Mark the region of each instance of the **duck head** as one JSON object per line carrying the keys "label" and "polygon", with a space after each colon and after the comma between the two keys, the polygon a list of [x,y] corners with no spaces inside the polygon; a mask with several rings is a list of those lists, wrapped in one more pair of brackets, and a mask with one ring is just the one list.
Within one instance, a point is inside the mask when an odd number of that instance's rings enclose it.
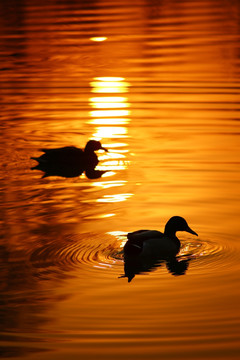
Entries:
{"label": "duck head", "polygon": [[107,152],[109,151],[101,145],[100,141],[93,140],[89,140],[86,145],[84,151],[87,152],[93,152],[101,149]]}
{"label": "duck head", "polygon": [[194,235],[198,236],[198,234],[190,228],[185,219],[179,216],[175,216],[171,218],[170,218],[165,227],[165,229],[164,234],[165,234],[171,237],[171,236],[175,236],[175,233],[178,231],[185,231]]}

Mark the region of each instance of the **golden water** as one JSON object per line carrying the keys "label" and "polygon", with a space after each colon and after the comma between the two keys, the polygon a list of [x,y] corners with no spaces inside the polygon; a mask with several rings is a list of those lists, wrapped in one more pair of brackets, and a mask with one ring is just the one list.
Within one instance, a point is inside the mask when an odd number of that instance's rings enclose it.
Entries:
{"label": "golden water", "polygon": [[[1,123],[0,158],[1,192],[0,287],[1,291],[0,330],[0,358],[45,360],[76,359],[239,359],[239,259],[240,255],[239,230],[239,73],[240,6],[238,0],[180,1],[109,0],[87,1],[49,1],[27,0],[0,2],[0,81]],[[136,275],[129,284],[124,276],[122,248],[126,240],[126,232],[144,228],[163,229],[166,222],[173,215],[183,216],[198,234],[198,238],[186,233],[177,233],[182,242],[180,257],[190,259],[185,275],[173,276],[164,263],[148,272]],[[72,145],[83,147],[89,139],[100,139],[109,152],[99,154],[99,169],[108,170],[100,179],[90,180],[83,175],[73,178],[54,177],[42,178],[42,172],[30,169],[37,163],[29,157],[41,155],[39,149]]]}

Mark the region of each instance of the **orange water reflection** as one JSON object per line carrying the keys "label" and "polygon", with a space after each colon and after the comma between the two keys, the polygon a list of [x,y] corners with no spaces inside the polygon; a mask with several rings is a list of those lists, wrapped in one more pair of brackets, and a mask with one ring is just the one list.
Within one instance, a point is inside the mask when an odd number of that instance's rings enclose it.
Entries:
{"label": "orange water reflection", "polygon": [[[99,156],[102,164],[97,167],[101,170],[108,171],[105,175],[105,177],[115,175],[117,171],[126,170],[129,164],[129,160],[127,158],[128,152],[129,154],[127,141],[128,135],[128,125],[130,121],[130,104],[126,95],[126,94],[130,85],[123,77],[95,77],[91,83],[91,92],[100,95],[96,96],[90,97],[89,102],[92,109],[89,113],[90,117],[89,124],[94,125],[93,137],[102,141],[103,142],[111,142],[105,146],[110,150],[107,154],[103,154]],[[101,198],[97,199],[97,202],[118,202],[127,200],[133,194],[125,193],[116,193],[114,194],[104,194]],[[93,182],[92,185],[103,189],[107,189],[126,185],[126,181],[111,180],[109,181],[101,181]],[[120,96],[117,94],[124,94],[124,96]]]}
{"label": "orange water reflection", "polygon": [[90,40],[93,41],[98,42],[102,42],[108,39],[106,38],[108,37],[101,36],[103,37],[91,37]]}
{"label": "orange water reflection", "polygon": [[[49,360],[79,358],[94,360],[98,357],[106,359],[176,359],[181,358],[223,360],[236,358],[239,353],[238,279],[239,267],[238,215],[239,211],[239,15],[239,0],[169,1],[49,1],[36,1],[1,1],[1,103],[3,132],[0,155],[2,165],[1,238],[0,246],[2,307],[0,326],[2,338],[1,355],[20,359]],[[165,267],[149,276],[140,276],[129,288],[127,282],[117,279],[123,270],[123,264],[114,263],[126,240],[124,233],[146,227],[159,229],[167,218],[174,214],[185,215],[200,234],[199,243],[218,245],[199,249],[199,259],[193,260],[188,275],[179,279],[167,276]],[[99,180],[60,179],[42,179],[30,170],[30,158],[42,147],[75,145],[81,147],[92,137],[99,137],[109,153],[100,153],[100,167],[108,171]],[[196,243],[183,236],[184,251],[189,252]],[[135,154],[134,164],[129,167],[132,150]],[[49,348],[49,352],[34,354],[34,348],[38,351]],[[98,78],[98,74],[119,75]]]}

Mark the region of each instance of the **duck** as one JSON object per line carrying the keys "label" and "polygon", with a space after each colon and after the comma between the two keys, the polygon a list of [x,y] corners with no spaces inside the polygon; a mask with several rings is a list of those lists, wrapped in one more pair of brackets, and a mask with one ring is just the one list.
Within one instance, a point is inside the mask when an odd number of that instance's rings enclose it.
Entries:
{"label": "duck", "polygon": [[141,255],[148,256],[160,259],[167,259],[176,257],[180,249],[181,244],[179,240],[176,235],[176,232],[180,231],[184,231],[192,234],[198,237],[198,234],[190,228],[187,222],[183,217],[179,216],[173,216],[167,222],[163,233],[157,230],[138,230],[127,234],[127,241],[124,247],[124,256],[137,256]]}
{"label": "duck", "polygon": [[190,228],[185,219],[179,216],[173,216],[167,222],[163,233],[157,230],[138,230],[127,234],[127,241],[123,249],[124,257],[124,275],[119,277],[127,277],[129,283],[134,278],[136,274],[147,273],[153,271],[165,262],[169,273],[175,276],[184,275],[188,268],[190,259],[181,259],[181,257],[176,257],[180,249],[181,245],[180,240],[176,237],[176,232],[181,231],[185,231],[198,237],[198,234]]}
{"label": "duck", "polygon": [[37,169],[46,173],[42,177],[52,176],[75,177],[81,175],[85,171],[87,177],[92,178],[96,178],[101,176],[105,171],[95,170],[95,168],[99,161],[95,151],[100,150],[109,151],[104,147],[103,147],[100,141],[93,140],[89,140],[83,150],[74,146],[69,146],[57,148],[48,149],[44,148],[40,150],[45,153],[38,157],[32,157],[30,158],[38,162],[38,165],[32,168],[32,170]]}

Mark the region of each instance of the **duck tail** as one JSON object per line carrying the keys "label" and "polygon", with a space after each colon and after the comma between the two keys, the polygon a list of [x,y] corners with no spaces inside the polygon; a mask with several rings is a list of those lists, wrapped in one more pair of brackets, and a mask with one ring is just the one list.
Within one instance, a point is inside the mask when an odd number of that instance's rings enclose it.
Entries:
{"label": "duck tail", "polygon": [[31,159],[38,161],[39,161],[39,158],[35,157],[31,157]]}
{"label": "duck tail", "polygon": [[38,162],[40,164],[38,165],[45,164],[46,164],[46,160],[41,157],[32,157],[30,158]]}
{"label": "duck tail", "polygon": [[129,275],[125,274],[118,277],[119,278],[128,278],[128,283],[132,282],[131,281],[135,276],[135,274],[127,274]]}

